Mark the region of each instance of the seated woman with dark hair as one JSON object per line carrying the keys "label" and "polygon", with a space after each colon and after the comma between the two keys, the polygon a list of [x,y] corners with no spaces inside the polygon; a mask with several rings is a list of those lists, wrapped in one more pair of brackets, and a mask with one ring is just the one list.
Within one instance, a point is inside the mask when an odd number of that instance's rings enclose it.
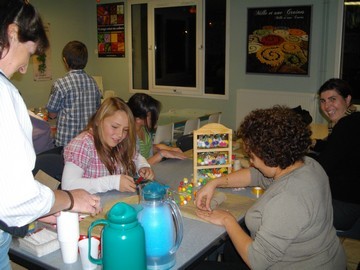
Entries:
{"label": "seated woman with dark hair", "polygon": [[[311,143],[311,130],[301,117],[289,108],[283,107],[275,107],[268,109],[261,109],[253,111],[246,117],[240,126],[238,133],[243,140],[245,148],[253,166],[210,181],[197,192],[196,201],[198,216],[212,223],[225,227],[238,255],[236,262],[225,261],[228,254],[224,254],[225,262],[230,268],[224,268],[226,265],[208,262],[204,264],[214,264],[213,269],[326,269],[331,270],[346,269],[346,257],[333,225],[333,217],[330,188],[327,175],[318,162],[311,158],[305,156]],[[248,210],[245,216],[245,223],[250,232],[250,236],[241,228],[237,220],[231,213],[221,210],[210,210],[210,202],[216,188],[221,187],[228,188],[248,186],[260,186],[266,191]],[[210,265],[205,268],[211,269]]]}
{"label": "seated woman with dark hair", "polygon": [[334,213],[334,225],[337,230],[352,230],[347,233],[347,237],[360,239],[360,197],[356,188],[360,180],[359,160],[360,146],[360,112],[356,112],[356,107],[352,105],[352,90],[349,84],[345,80],[333,78],[327,81],[322,85],[318,91],[320,106],[323,113],[329,122],[329,134],[325,140],[318,140],[314,141],[312,150],[318,153],[314,157],[322,166],[329,177]]}

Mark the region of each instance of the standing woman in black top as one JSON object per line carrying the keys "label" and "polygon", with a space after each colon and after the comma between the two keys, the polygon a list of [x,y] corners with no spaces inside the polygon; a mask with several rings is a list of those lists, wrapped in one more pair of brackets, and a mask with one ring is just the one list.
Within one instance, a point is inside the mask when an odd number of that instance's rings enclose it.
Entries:
{"label": "standing woman in black top", "polygon": [[356,112],[356,107],[352,105],[352,90],[350,86],[346,81],[334,78],[327,81],[321,86],[318,92],[321,110],[329,122],[329,134],[327,138],[323,140],[317,140],[313,142],[313,150],[319,154],[315,157],[323,167],[328,175],[333,199],[334,219],[334,225],[336,229],[346,231],[352,229],[352,233],[349,237],[360,239],[360,229],[354,230],[353,226],[360,218],[360,199],[359,190],[355,188],[360,181],[360,112]]}

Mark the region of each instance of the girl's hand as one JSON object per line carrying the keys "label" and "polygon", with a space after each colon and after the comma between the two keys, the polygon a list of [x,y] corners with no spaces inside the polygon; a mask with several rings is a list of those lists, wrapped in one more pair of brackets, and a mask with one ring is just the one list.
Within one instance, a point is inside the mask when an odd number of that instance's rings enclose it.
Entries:
{"label": "girl's hand", "polygon": [[153,170],[149,167],[142,167],[144,168],[140,168],[139,173],[139,175],[143,177],[145,179],[153,180],[155,176],[155,174]]}
{"label": "girl's hand", "polygon": [[52,215],[47,216],[39,218],[38,221],[39,221],[50,224],[56,224],[57,220],[57,216],[58,216],[61,214],[58,212]]}
{"label": "girl's hand", "polygon": [[187,158],[187,156],[179,149],[181,151],[176,151],[170,150],[172,151],[166,150],[161,150],[161,154],[166,158],[176,159],[180,159],[182,160]]}
{"label": "girl's hand", "polygon": [[131,177],[127,175],[122,174],[120,180],[120,184],[119,191],[122,192],[135,192],[136,190],[136,185],[132,177]]}
{"label": "girl's hand", "polygon": [[183,153],[183,152],[180,148],[176,147],[174,147],[170,150],[176,152]]}

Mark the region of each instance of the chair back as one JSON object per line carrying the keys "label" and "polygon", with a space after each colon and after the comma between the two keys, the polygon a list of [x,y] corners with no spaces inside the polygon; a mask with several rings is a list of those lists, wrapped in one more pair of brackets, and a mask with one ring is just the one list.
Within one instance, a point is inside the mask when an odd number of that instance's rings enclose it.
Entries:
{"label": "chair back", "polygon": [[62,153],[62,151],[63,147],[58,147],[48,151],[38,154],[36,158],[35,166],[32,172],[34,176],[35,176],[38,171],[41,170],[59,181],[61,181],[63,171],[64,167],[64,159]]}
{"label": "chair back", "polygon": [[199,129],[200,125],[200,119],[198,118],[194,118],[196,119],[190,119],[185,122],[184,130],[183,135],[191,134],[193,131]]}
{"label": "chair back", "polygon": [[208,119],[208,123],[220,123],[221,121],[221,113],[214,113],[216,114],[211,114]]}
{"label": "chair back", "polygon": [[153,142],[155,144],[163,143],[167,144],[171,144],[173,140],[174,126],[172,122],[171,124],[163,125],[159,125],[156,130]]}

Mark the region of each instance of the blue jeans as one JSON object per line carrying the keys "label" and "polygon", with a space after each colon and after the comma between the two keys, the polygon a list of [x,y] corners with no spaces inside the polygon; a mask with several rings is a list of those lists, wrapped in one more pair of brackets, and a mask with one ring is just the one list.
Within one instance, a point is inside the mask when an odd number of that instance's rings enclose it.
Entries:
{"label": "blue jeans", "polygon": [[11,235],[1,230],[0,231],[0,270],[11,270],[10,261],[8,255],[8,253],[10,246],[12,238]]}

